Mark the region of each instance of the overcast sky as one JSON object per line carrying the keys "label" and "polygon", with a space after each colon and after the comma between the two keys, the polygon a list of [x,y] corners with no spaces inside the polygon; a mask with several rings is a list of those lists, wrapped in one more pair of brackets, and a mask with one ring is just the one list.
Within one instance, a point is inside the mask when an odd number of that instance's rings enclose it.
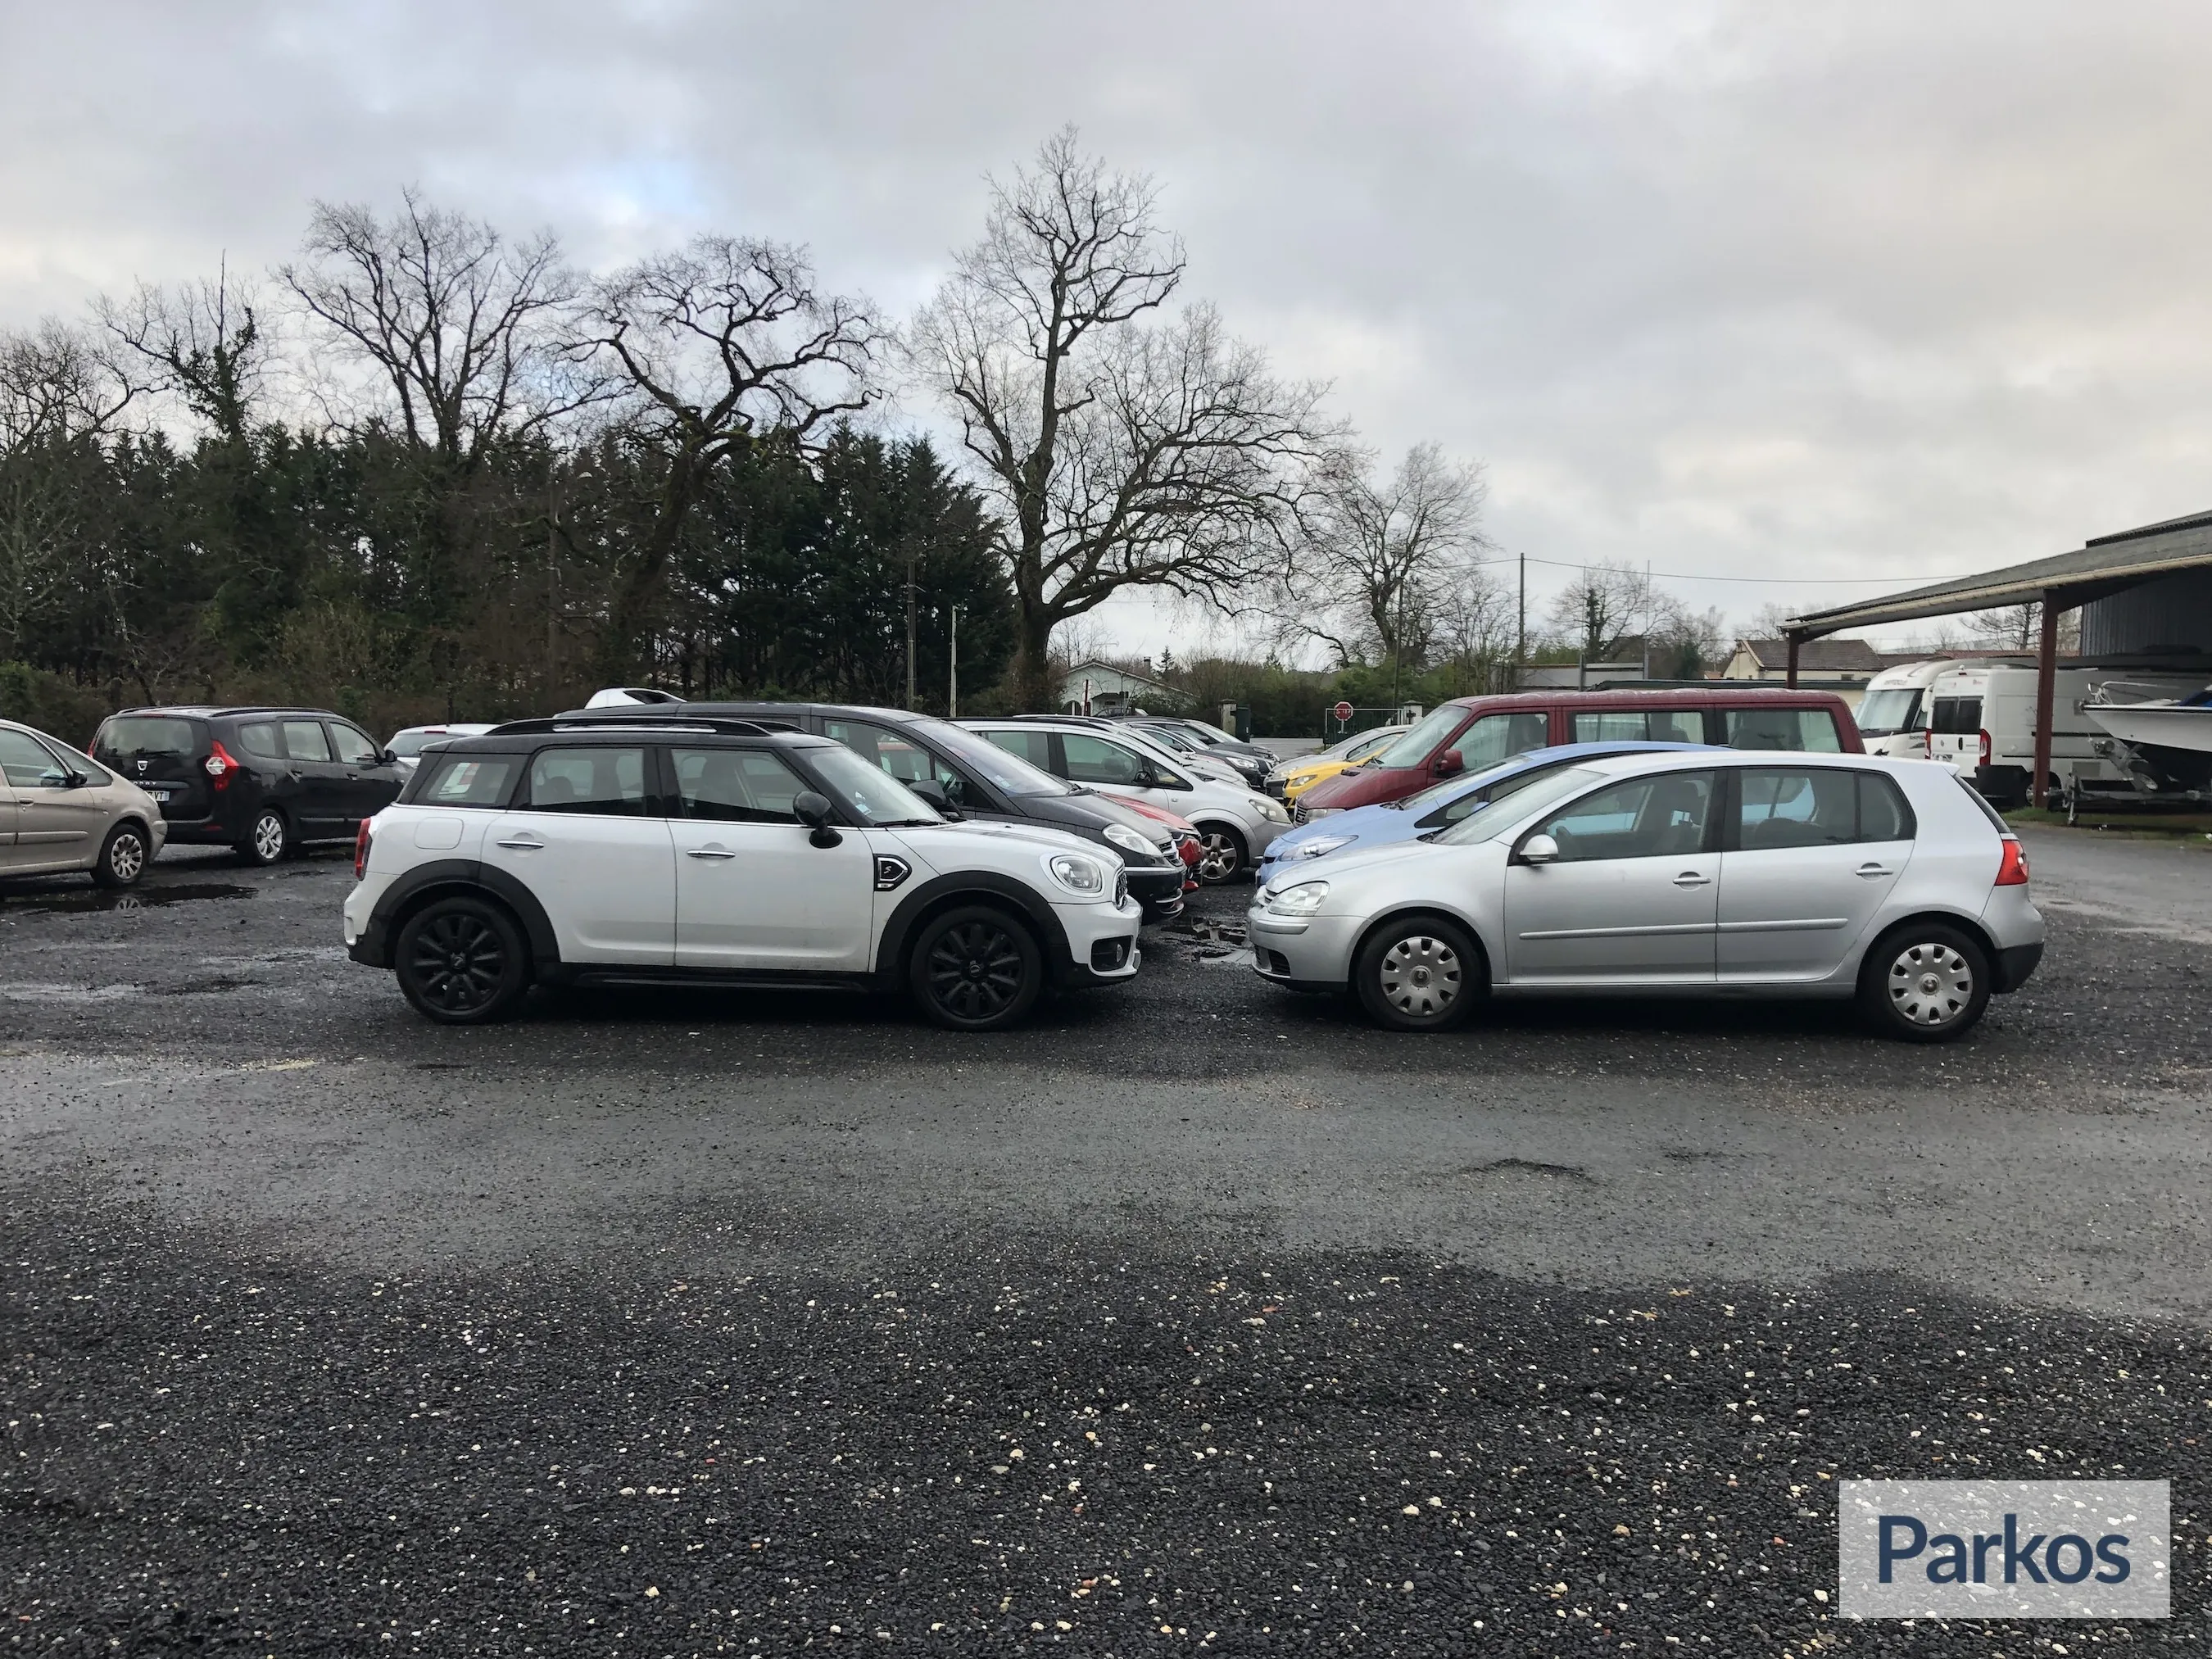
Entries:
{"label": "overcast sky", "polygon": [[[1505,552],[1566,562],[1622,559],[1708,579],[1663,585],[1742,617],[1768,600],[1813,605],[1904,584],[2061,551],[2093,534],[2212,506],[2212,234],[2206,204],[2212,5],[2048,0],[1792,4],[1529,0],[1528,3],[878,3],[124,4],[0,0],[0,327],[80,313],[94,292],[283,260],[317,197],[391,204],[404,182],[517,231],[551,225],[580,263],[603,266],[705,228],[809,243],[827,282],[908,310],[981,223],[987,171],[1009,169],[1066,120],[1114,164],[1154,173],[1191,256],[1188,284],[1289,372],[1333,380],[1335,405],[1386,452],[1428,438],[1490,470],[1489,532]],[[1122,644],[1149,648],[1197,628],[1123,611],[1110,621]]]}

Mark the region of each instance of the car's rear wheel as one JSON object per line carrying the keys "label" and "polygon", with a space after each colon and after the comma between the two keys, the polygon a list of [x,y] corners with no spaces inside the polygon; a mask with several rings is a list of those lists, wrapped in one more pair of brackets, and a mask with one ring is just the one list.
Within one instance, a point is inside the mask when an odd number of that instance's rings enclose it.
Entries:
{"label": "car's rear wheel", "polygon": [[1034,1006],[1044,986],[1044,966],[1041,951],[1029,929],[1008,913],[995,907],[979,905],[957,908],[933,919],[923,927],[911,954],[909,974],[912,992],[925,1013],[937,1024],[955,1030],[983,1030],[998,1029],[1018,1022]]}
{"label": "car's rear wheel", "polygon": [[1955,1039],[1978,1023],[1985,1010],[1991,988],[1990,967],[1982,948],[1963,931],[1941,923],[1908,924],[1890,933],[1870,951],[1861,975],[1860,1002],[1869,1018],[1890,1034],[1909,1041],[1932,1042]]}
{"label": "car's rear wheel", "polygon": [[1400,1031],[1446,1030],[1463,1022],[1488,987],[1479,950],[1462,928],[1441,916],[1419,915],[1400,919],[1374,931],[1360,950],[1353,971],[1354,988],[1364,1007],[1378,1024]]}
{"label": "car's rear wheel", "polygon": [[499,906],[476,899],[457,896],[434,901],[409,918],[399,930],[393,962],[402,992],[417,1011],[435,1022],[457,1024],[489,1023],[511,1012],[527,988],[529,963],[523,937],[512,918]]}
{"label": "car's rear wheel", "polygon": [[1200,880],[1206,884],[1220,884],[1233,879],[1245,870],[1249,858],[1244,838],[1235,830],[1224,825],[1205,825],[1200,827],[1201,860],[1197,867]]}
{"label": "car's rear wheel", "polygon": [[246,838],[234,848],[240,858],[251,864],[265,867],[281,862],[292,849],[292,836],[283,814],[272,808],[265,808],[258,813]]}
{"label": "car's rear wheel", "polygon": [[94,881],[102,888],[124,890],[138,883],[151,856],[146,830],[133,822],[118,823],[108,834],[91,872]]}

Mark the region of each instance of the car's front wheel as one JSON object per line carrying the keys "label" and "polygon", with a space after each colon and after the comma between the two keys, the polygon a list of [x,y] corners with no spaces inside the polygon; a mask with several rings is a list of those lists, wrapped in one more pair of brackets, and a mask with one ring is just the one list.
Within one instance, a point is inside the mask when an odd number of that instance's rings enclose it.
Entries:
{"label": "car's front wheel", "polygon": [[1460,926],[1439,916],[1411,916],[1376,929],[1363,946],[1353,968],[1354,988],[1364,1007],[1378,1024],[1400,1031],[1433,1031],[1450,1029],[1463,1022],[1488,987],[1479,950]]}
{"label": "car's front wheel", "polygon": [[998,1029],[1018,1022],[1033,1007],[1043,988],[1044,966],[1040,949],[1028,928],[1005,911],[989,905],[959,907],[932,920],[921,931],[912,951],[909,973],[912,992],[925,1014],[937,1024],[955,1030],[983,1030]]}
{"label": "car's front wheel", "polygon": [[1859,984],[1861,1006],[1871,1021],[1892,1035],[1910,1041],[1929,1042],[1955,1039],[1979,1022],[1991,991],[1989,963],[1980,946],[1960,929],[1933,922],[1906,925],[1885,937],[1869,955]]}
{"label": "car's front wheel", "polygon": [[107,836],[91,872],[93,879],[100,888],[122,889],[135,885],[143,875],[151,855],[146,832],[136,823],[126,822],[117,824]]}
{"label": "car's front wheel", "polygon": [[523,938],[514,921],[501,907],[480,900],[459,896],[434,901],[410,917],[399,930],[393,962],[402,992],[419,1012],[439,1024],[487,1024],[511,1012],[527,989],[529,964]]}
{"label": "car's front wheel", "polygon": [[1237,830],[1224,825],[1206,825],[1200,828],[1201,860],[1197,867],[1200,880],[1206,884],[1220,884],[1233,879],[1247,867],[1249,855],[1245,842]]}
{"label": "car's front wheel", "polygon": [[288,823],[282,813],[272,808],[264,808],[257,815],[245,840],[237,844],[235,849],[240,858],[251,864],[264,867],[281,862],[292,849],[292,839]]}

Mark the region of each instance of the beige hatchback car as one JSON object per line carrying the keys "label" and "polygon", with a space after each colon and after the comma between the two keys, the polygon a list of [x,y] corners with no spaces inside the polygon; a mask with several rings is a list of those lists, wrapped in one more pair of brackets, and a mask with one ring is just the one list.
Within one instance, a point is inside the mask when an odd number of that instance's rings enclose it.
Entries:
{"label": "beige hatchback car", "polygon": [[77,750],[27,726],[0,720],[0,878],[85,871],[102,887],[124,888],[136,884],[164,843],[167,829],[158,804],[144,792]]}

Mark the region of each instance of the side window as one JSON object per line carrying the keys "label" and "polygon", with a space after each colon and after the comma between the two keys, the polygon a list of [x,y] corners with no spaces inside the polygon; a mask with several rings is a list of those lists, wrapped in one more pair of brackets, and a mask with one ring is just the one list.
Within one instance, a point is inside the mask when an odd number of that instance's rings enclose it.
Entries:
{"label": "side window", "polygon": [[336,721],[328,723],[329,733],[338,761],[348,765],[374,765],[380,752],[379,747],[357,728]]}
{"label": "side window", "polygon": [[1866,842],[1909,841],[1916,836],[1917,824],[1910,806],[1894,781],[1879,774],[1862,773],[1858,775],[1859,840]]}
{"label": "side window", "polygon": [[1548,744],[1548,715],[1540,710],[1487,715],[1474,720],[1450,746],[1458,749],[1467,769],[1473,770]]}
{"label": "side window", "polygon": [[683,813],[687,817],[732,822],[797,823],[793,802],[806,787],[779,757],[758,751],[729,749],[678,750],[672,751]]}
{"label": "side window", "polygon": [[902,782],[912,782],[939,776],[930,753],[890,729],[868,722],[832,720],[824,722],[824,734],[841,743]]}
{"label": "side window", "polygon": [[1725,713],[1725,739],[1728,746],[1743,750],[1836,753],[1842,750],[1832,713],[1825,709],[1778,708],[1729,708]]}
{"label": "side window", "polygon": [[1701,711],[1692,709],[1653,711],[1648,717],[1648,738],[1653,741],[1704,744],[1704,718]]}
{"label": "side window", "polygon": [[261,759],[277,760],[285,758],[285,751],[276,725],[272,722],[246,722],[238,728],[241,744],[248,755]]}
{"label": "side window", "polygon": [[1648,734],[1648,716],[1640,710],[1594,710],[1574,713],[1571,717],[1571,738],[1577,743],[1645,740]]}
{"label": "side window", "polygon": [[330,762],[331,756],[322,723],[317,720],[289,720],[281,723],[286,752],[291,760],[304,762]]}
{"label": "side window", "polygon": [[429,763],[429,775],[419,787],[413,804],[459,807],[495,808],[505,805],[522,763],[519,757],[470,754],[439,757]]}
{"label": "side window", "polygon": [[1580,799],[1537,827],[1559,843],[1560,861],[1687,855],[1702,850],[1713,789],[1713,775],[1706,773],[1671,773],[1614,785]]}
{"label": "side window", "polygon": [[647,817],[648,802],[645,781],[645,751],[641,748],[579,747],[542,750],[533,757],[529,774],[529,811],[611,816]]}
{"label": "side window", "polygon": [[1143,773],[1142,763],[1134,751],[1092,736],[1070,733],[1061,737],[1066,760],[1066,777],[1077,782],[1112,787],[1134,786]]}
{"label": "side window", "polygon": [[984,734],[993,744],[1027,762],[1039,769],[1049,773],[1053,771],[1049,733],[1033,730],[996,730]]}
{"label": "side window", "polygon": [[1740,773],[1737,843],[1745,852],[1844,844],[1858,840],[1856,775],[1848,770],[1747,769]]}
{"label": "side window", "polygon": [[67,781],[67,770],[56,757],[41,744],[24,732],[0,729],[0,775],[9,785],[20,787],[55,787]]}

